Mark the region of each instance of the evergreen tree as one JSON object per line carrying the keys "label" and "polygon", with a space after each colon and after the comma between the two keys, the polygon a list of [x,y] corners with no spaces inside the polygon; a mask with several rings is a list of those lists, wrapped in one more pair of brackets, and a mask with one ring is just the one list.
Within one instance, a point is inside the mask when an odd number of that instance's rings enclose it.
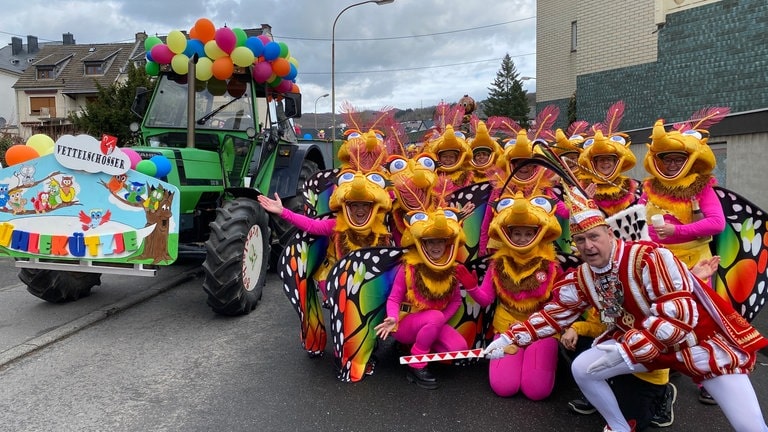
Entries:
{"label": "evergreen tree", "polygon": [[570,98],[568,103],[567,116],[569,125],[577,120],[577,104],[576,93],[575,90]]}
{"label": "evergreen tree", "polygon": [[131,142],[131,133],[129,127],[130,123],[139,120],[131,110],[137,87],[144,87],[151,90],[153,83],[143,68],[137,68],[131,63],[128,69],[128,76],[126,81],[121,83],[114,83],[107,87],[97,84],[98,94],[94,99],[87,101],[81,112],[70,116],[70,120],[73,124],[77,134],[86,134],[99,138],[103,134],[108,134],[117,137],[120,147]]}
{"label": "evergreen tree", "polygon": [[521,80],[514,64],[509,54],[505,54],[501,64],[501,68],[497,73],[491,87],[488,88],[489,92],[489,97],[483,103],[483,111],[486,116],[503,116],[511,118],[518,122],[522,127],[527,127],[529,120],[528,116],[529,110],[529,106],[527,96],[527,92],[523,89]]}

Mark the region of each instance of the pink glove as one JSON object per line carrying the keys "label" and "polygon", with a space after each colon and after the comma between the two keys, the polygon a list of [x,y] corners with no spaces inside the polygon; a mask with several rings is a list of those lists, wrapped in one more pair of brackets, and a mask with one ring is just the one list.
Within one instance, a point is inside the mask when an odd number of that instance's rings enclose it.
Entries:
{"label": "pink glove", "polygon": [[470,273],[468,269],[462,264],[458,264],[456,270],[457,278],[464,288],[468,290],[477,287],[478,282],[478,278],[475,272]]}

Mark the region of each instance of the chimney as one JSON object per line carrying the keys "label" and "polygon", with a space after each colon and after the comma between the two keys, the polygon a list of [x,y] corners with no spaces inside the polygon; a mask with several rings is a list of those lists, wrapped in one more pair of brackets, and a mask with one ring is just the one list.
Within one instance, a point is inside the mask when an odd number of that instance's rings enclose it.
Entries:
{"label": "chimney", "polygon": [[139,32],[135,33],[135,41],[141,43],[143,43],[148,37],[147,33],[142,31],[143,32]]}
{"label": "chimney", "polygon": [[23,49],[23,42],[21,38],[17,37],[12,37],[11,45],[12,47],[12,55],[15,56],[19,55]]}
{"label": "chimney", "polygon": [[271,38],[273,38],[271,31],[272,28],[271,25],[262,23],[261,26],[261,34],[264,35],[268,36]]}
{"label": "chimney", "polygon": [[36,36],[28,35],[27,36],[27,53],[29,54],[33,54],[39,51],[38,43],[38,39]]}
{"label": "chimney", "polygon": [[67,32],[69,33],[64,33],[63,36],[62,41],[63,39],[63,45],[75,45],[76,43],[72,33]]}

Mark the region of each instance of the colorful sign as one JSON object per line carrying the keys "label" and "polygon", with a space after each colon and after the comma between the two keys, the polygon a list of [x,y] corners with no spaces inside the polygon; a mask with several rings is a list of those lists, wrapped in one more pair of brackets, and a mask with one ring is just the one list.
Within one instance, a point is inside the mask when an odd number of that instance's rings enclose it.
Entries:
{"label": "colorful sign", "polygon": [[101,141],[86,135],[72,136],[67,134],[56,142],[52,153],[17,164],[0,170],[0,255],[17,258],[25,258],[86,260],[119,263],[169,265],[176,259],[178,253],[179,201],[179,188],[156,178],[131,169],[132,161],[110,136],[105,136]]}

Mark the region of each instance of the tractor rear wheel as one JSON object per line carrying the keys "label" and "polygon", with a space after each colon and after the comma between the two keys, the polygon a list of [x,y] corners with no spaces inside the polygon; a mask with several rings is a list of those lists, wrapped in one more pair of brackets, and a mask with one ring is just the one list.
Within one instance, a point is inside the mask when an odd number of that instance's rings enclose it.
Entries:
{"label": "tractor rear wheel", "polygon": [[99,273],[76,272],[40,269],[22,268],[19,272],[18,276],[23,283],[27,285],[27,290],[33,295],[48,302],[57,303],[63,303],[77,300],[89,296],[92,288],[93,287],[101,284]]}
{"label": "tractor rear wheel", "polygon": [[215,312],[223,315],[232,316],[248,314],[254,309],[261,298],[266,279],[267,265],[270,252],[270,232],[268,216],[256,200],[242,197],[226,201],[218,208],[215,220],[210,223],[209,239],[205,242],[206,256],[203,266],[204,274],[203,288],[208,295],[207,303]]}

